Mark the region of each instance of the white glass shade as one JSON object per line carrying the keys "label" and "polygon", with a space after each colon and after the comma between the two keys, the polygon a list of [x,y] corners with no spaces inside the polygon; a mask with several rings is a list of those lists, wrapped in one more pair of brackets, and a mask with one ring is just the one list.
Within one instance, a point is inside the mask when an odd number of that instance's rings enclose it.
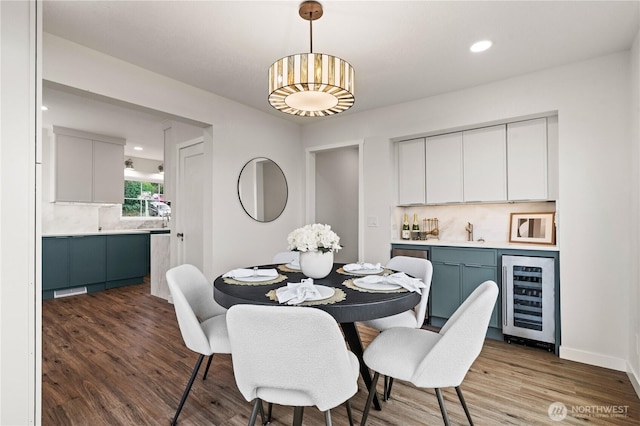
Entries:
{"label": "white glass shade", "polygon": [[269,103],[275,108],[286,113],[302,116],[323,116],[335,114],[349,109],[355,103],[354,92],[354,71],[349,63],[337,57],[323,54],[305,53],[281,58],[269,67]]}

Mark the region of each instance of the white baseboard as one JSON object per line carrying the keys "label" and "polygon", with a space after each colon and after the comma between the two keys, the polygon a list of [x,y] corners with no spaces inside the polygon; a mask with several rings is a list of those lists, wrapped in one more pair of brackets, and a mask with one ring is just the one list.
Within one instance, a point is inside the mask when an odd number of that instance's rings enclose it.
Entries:
{"label": "white baseboard", "polygon": [[559,354],[560,358],[592,365],[624,372],[627,372],[627,362],[623,359],[586,351],[576,349],[568,348],[565,346],[560,346]]}
{"label": "white baseboard", "polygon": [[638,374],[633,369],[631,365],[632,364],[627,363],[627,374],[634,389],[638,397],[640,398],[640,380]]}

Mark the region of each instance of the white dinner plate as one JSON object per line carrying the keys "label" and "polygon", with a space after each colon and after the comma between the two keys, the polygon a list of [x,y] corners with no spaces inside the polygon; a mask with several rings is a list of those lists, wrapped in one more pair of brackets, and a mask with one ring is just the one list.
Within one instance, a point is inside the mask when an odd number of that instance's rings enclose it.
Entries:
{"label": "white dinner plate", "polygon": [[300,270],[299,264],[297,265],[295,265],[291,263],[288,263],[284,265],[289,269],[294,270]]}
{"label": "white dinner plate", "polygon": [[327,299],[331,297],[335,294],[335,289],[331,287],[320,285],[315,285],[315,288],[319,291],[320,295],[312,298],[307,299],[307,301],[314,301]]}
{"label": "white dinner plate", "polygon": [[304,301],[317,301],[327,299],[331,297],[335,294],[335,289],[331,287],[320,285],[314,285],[314,286],[318,291],[320,293],[318,296],[309,298]]}
{"label": "white dinner plate", "polygon": [[254,276],[242,277],[237,278],[229,277],[237,281],[246,282],[261,282],[273,280],[278,278],[278,275],[272,276],[264,276],[256,275],[258,276]]}
{"label": "white dinner plate", "polygon": [[351,274],[364,275],[370,275],[379,274],[383,272],[384,271],[383,267],[378,269],[373,270],[369,270],[363,269],[354,271],[344,270],[347,272]]}
{"label": "white dinner plate", "polygon": [[396,290],[402,288],[402,286],[398,284],[382,282],[382,283],[378,282],[374,283],[360,282],[359,283],[357,279],[352,281],[357,287],[369,290],[380,291]]}

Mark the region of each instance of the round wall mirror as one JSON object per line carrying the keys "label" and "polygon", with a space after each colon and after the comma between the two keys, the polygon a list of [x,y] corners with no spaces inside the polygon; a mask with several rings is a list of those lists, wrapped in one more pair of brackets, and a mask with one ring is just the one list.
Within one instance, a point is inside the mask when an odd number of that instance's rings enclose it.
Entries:
{"label": "round wall mirror", "polygon": [[273,161],[267,158],[259,157],[249,161],[243,166],[238,179],[238,196],[241,204],[246,213],[255,220],[261,222],[269,222],[274,220],[282,214],[286,205],[288,196],[288,186],[283,172],[279,166]]}

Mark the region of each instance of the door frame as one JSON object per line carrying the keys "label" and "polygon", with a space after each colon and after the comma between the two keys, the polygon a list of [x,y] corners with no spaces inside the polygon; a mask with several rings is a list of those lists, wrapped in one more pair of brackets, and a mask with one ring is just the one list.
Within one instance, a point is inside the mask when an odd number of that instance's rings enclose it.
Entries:
{"label": "door frame", "polygon": [[320,152],[345,148],[354,147],[358,147],[358,210],[357,214],[358,220],[358,260],[363,260],[364,256],[364,222],[363,218],[364,212],[364,139],[356,140],[324,145],[311,147],[305,149],[305,156],[306,172],[305,181],[306,185],[305,196],[305,223],[315,223],[316,201],[316,153]]}

